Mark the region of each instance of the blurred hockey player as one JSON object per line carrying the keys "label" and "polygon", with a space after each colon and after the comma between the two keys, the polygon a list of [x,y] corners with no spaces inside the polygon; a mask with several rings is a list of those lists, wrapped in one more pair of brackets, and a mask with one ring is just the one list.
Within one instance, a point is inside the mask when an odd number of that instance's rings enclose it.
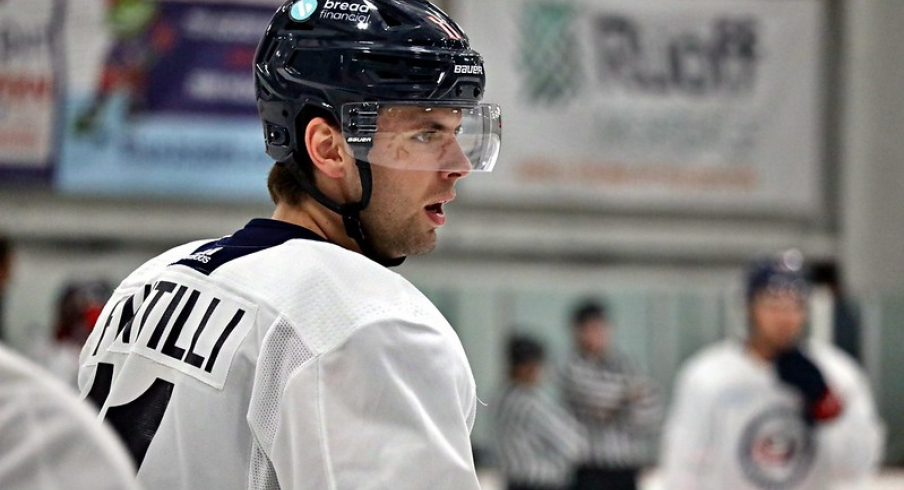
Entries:
{"label": "blurred hockey player", "polygon": [[134,476],[134,468],[121,442],[109,428],[96,418],[96,413],[87,403],[80,400],[72,389],[53,377],[40,366],[0,344],[0,488],[7,490],[141,490]]}
{"label": "blurred hockey player", "polygon": [[756,261],[750,266],[746,280],[748,335],[743,341],[730,340],[707,348],[690,359],[679,374],[665,436],[662,459],[665,490],[828,489],[853,489],[873,472],[882,455],[884,434],[865,376],[848,356],[833,346],[803,339],[807,319],[809,286],[800,253],[792,250],[775,257]]}
{"label": "blurred hockey player", "polygon": [[457,182],[471,172],[493,169],[501,143],[501,114],[497,105],[482,103],[485,81],[483,61],[458,25],[438,8],[423,0],[289,1],[278,9],[261,40],[255,59],[255,84],[267,152],[275,160],[267,184],[276,207],[271,219],[254,219],[231,236],[181,245],[147,262],[119,284],[82,351],[79,382],[83,395],[94,401],[126,442],[138,468],[138,480],[151,490],[320,490],[324,489],[471,490],[479,489],[470,440],[477,404],[474,378],[458,336],[432,303],[408,281],[387,268],[410,256],[433,250]]}
{"label": "blurred hockey player", "polygon": [[76,386],[81,348],[87,340],[113,290],[113,286],[103,279],[80,279],[67,281],[62,288],[57,301],[55,323],[50,337],[37,342],[34,358],[49,371],[71,386]]}

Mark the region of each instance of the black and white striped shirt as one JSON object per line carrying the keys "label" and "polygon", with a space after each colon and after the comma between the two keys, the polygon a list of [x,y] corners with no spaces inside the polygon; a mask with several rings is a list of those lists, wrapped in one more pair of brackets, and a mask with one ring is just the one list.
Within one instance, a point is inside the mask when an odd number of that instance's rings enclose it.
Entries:
{"label": "black and white striped shirt", "polygon": [[534,486],[565,487],[569,482],[576,464],[586,456],[587,442],[581,426],[564,408],[557,405],[537,388],[532,386],[509,384],[504,389],[495,406],[495,424],[497,449],[503,472],[509,483]]}
{"label": "black and white striped shirt", "polygon": [[651,383],[633,370],[626,357],[615,351],[611,351],[601,358],[575,357],[566,365],[562,373],[562,386],[566,403],[573,414],[586,428],[590,445],[589,458],[584,463],[603,468],[639,468],[648,462],[650,451],[649,445],[651,437],[660,427],[663,411],[660,399]]}

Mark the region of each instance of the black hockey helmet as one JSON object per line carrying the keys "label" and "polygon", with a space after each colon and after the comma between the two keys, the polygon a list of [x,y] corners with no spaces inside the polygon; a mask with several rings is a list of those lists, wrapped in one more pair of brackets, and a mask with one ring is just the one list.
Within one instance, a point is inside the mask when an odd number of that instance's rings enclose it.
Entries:
{"label": "black hockey helmet", "polygon": [[[368,155],[377,129],[377,116],[381,110],[398,106],[422,107],[426,112],[435,107],[446,107],[461,113],[462,121],[456,137],[473,170],[491,171],[498,156],[501,140],[501,115],[498,106],[480,103],[484,91],[485,77],[482,57],[470,47],[467,36],[453,20],[437,7],[424,0],[289,0],[278,9],[258,47],[255,59],[255,90],[265,136],[267,153],[291,172],[305,190],[321,204],[343,216],[348,234],[357,241],[368,255],[368,247],[361,230],[359,214],[368,205],[371,193],[370,163]],[[310,119],[312,107],[331,114],[341,129],[357,163],[363,188],[361,201],[354,203],[334,203],[313,186],[310,178],[310,164],[303,141],[304,127]]]}
{"label": "black hockey helmet", "polygon": [[[289,0],[277,11],[258,48],[255,60],[255,82],[259,111],[263,121],[268,154],[278,162],[296,161],[300,165],[307,164],[301,139],[304,129],[296,126],[304,110],[310,106],[328,110],[354,143],[361,141],[353,135],[366,130],[368,120],[360,114],[373,106],[351,106],[342,112],[346,104],[390,102],[426,103],[467,108],[478,106],[484,91],[485,77],[482,57],[470,47],[467,36],[455,22],[430,2],[418,0]],[[473,161],[472,166],[476,171],[492,165],[496,155],[490,155],[490,161]]]}

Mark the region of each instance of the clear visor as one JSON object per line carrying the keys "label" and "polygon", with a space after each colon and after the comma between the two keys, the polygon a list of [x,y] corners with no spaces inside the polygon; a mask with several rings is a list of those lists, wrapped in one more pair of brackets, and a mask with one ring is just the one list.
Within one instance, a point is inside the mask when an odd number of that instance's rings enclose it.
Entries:
{"label": "clear visor", "polygon": [[342,130],[352,154],[357,158],[375,165],[408,170],[439,171],[492,171],[499,154],[501,143],[501,110],[497,104],[482,104],[472,107],[415,104],[400,102],[366,102],[345,104],[342,109]]}

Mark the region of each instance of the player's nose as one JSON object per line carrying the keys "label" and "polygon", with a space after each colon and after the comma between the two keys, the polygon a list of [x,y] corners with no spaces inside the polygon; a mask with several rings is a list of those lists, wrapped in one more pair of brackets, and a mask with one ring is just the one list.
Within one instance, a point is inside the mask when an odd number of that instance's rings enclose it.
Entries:
{"label": "player's nose", "polygon": [[462,178],[468,175],[472,168],[471,163],[458,141],[453,140],[447,143],[443,153],[443,164],[441,173],[444,178]]}

